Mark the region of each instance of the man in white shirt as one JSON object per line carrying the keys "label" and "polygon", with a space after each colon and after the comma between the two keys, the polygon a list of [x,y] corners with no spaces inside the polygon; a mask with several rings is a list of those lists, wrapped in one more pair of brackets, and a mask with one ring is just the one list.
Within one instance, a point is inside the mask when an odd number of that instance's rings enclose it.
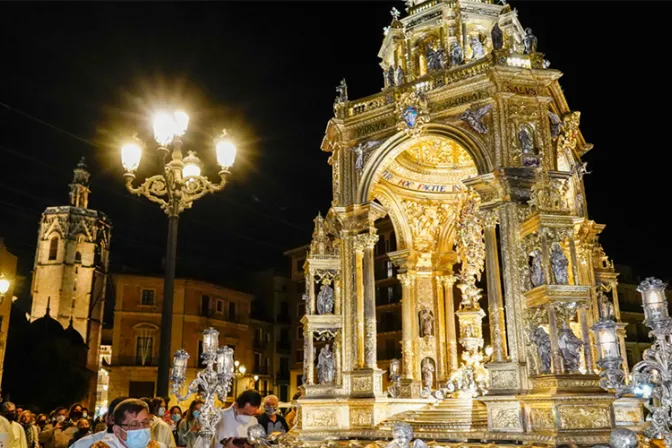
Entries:
{"label": "man in white shirt", "polygon": [[102,439],[107,434],[113,434],[114,418],[113,412],[116,406],[121,402],[127,399],[127,397],[118,397],[113,400],[110,403],[107,414],[105,416],[105,422],[107,426],[106,430],[97,432],[84,437],[80,439],[71,445],[71,448],[90,448],[92,444]]}
{"label": "man in white shirt", "polygon": [[261,396],[257,391],[251,390],[247,390],[239,395],[235,402],[229,407],[221,411],[221,418],[217,425],[214,439],[211,448],[243,448],[241,441],[235,439],[246,439],[248,428],[257,424],[257,420],[255,417],[261,404]]}
{"label": "man in white shirt", "polygon": [[5,419],[10,422],[10,432],[12,436],[11,441],[7,446],[7,448],[27,448],[27,441],[24,429],[17,421],[18,417],[15,405],[11,402],[3,402],[0,408],[0,412]]}
{"label": "man in white shirt", "polygon": [[176,448],[176,442],[171,427],[161,418],[165,415],[166,409],[165,399],[158,397],[156,397],[148,401],[150,402],[148,403],[152,420],[151,434],[153,440],[164,443],[169,448]]}
{"label": "man in white shirt", "polygon": [[92,448],[167,448],[163,443],[151,440],[151,429],[152,421],[147,404],[141,400],[133,399],[127,399],[118,404],[114,410],[114,424],[112,434],[106,434],[103,438],[92,445]]}

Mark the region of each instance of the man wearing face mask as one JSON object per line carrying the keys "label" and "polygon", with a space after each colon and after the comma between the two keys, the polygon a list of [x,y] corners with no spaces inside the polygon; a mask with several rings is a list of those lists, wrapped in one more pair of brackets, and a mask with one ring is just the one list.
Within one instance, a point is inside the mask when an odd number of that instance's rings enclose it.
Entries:
{"label": "man wearing face mask", "polygon": [[141,400],[135,399],[126,399],[117,405],[114,409],[113,415],[114,419],[113,434],[107,434],[100,440],[91,445],[91,448],[168,448],[163,443],[151,440],[151,427],[152,421],[147,404]]}
{"label": "man wearing face mask", "polygon": [[113,434],[114,418],[113,413],[116,406],[123,401],[127,399],[127,397],[118,397],[110,402],[107,413],[105,416],[106,430],[94,433],[81,438],[71,445],[71,448],[90,448],[92,444],[102,439],[107,434]]}
{"label": "man wearing face mask", "polygon": [[[67,408],[59,407],[54,411],[53,424],[45,426],[44,430],[39,434],[39,442],[46,448],[67,448],[69,443],[77,429],[75,424],[67,418],[68,412]],[[70,412],[73,416],[79,416],[77,406],[79,406],[79,411],[81,414],[81,406],[74,404]]]}
{"label": "man wearing face mask", "polygon": [[10,444],[7,448],[27,448],[27,441],[25,432],[22,426],[17,422],[18,418],[18,414],[16,410],[16,406],[10,402],[3,402],[0,406],[0,414],[10,422],[11,428],[12,440]]}
{"label": "man wearing face mask", "polygon": [[151,433],[151,438],[166,445],[169,448],[176,448],[176,443],[172,432],[172,428],[162,419],[166,411],[166,407],[165,400],[160,397],[156,397],[148,401],[150,402],[148,403],[152,420]]}
{"label": "man wearing face mask", "polygon": [[[247,439],[247,429],[257,424],[257,420],[255,416],[261,404],[261,396],[256,390],[247,390],[239,395],[234,403],[229,407],[221,411],[221,417],[216,427],[216,435],[213,441],[212,448],[242,448],[241,439]],[[220,443],[224,440],[224,444]]]}
{"label": "man wearing face mask", "polygon": [[279,401],[277,396],[273,395],[270,395],[264,398],[264,413],[257,418],[258,422],[266,431],[267,437],[274,433],[284,434],[289,431],[289,427],[285,419],[278,411],[278,407]]}

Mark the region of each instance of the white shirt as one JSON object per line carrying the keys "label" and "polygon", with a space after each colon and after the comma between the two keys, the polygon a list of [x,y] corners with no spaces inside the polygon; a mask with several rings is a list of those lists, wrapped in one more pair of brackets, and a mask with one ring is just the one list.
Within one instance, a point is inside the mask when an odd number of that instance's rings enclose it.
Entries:
{"label": "white shirt", "polygon": [[6,419],[0,415],[0,448],[10,448],[14,443],[14,434],[12,426],[10,422]]}
{"label": "white shirt", "polygon": [[73,443],[70,448],[90,448],[92,444],[100,440],[107,434],[107,430],[97,432],[84,437]]}
{"label": "white shirt", "polygon": [[14,438],[12,443],[8,446],[11,448],[27,448],[27,441],[24,429],[19,423],[15,422],[11,422],[11,426],[13,433]]}
{"label": "white shirt", "polygon": [[176,448],[176,442],[170,426],[160,418],[156,416],[153,416],[152,421],[151,432],[152,440],[164,443],[168,448]]}
{"label": "white shirt", "polygon": [[[114,433],[106,433],[104,437],[100,441],[106,444],[111,448],[127,448],[117,437]],[[160,448],[167,448],[166,445],[161,442],[153,442],[158,443]]]}
{"label": "white shirt", "polygon": [[247,432],[248,428],[257,424],[257,418],[250,416],[239,415],[237,420],[235,415],[233,405],[221,411],[221,417],[216,427],[215,435],[211,447],[214,448],[223,448],[220,440],[231,438],[247,438]]}

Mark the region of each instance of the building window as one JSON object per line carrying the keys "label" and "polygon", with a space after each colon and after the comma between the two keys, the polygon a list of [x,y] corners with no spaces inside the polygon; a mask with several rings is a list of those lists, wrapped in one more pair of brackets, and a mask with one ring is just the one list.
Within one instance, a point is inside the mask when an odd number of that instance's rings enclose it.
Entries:
{"label": "building window", "polygon": [[75,263],[81,263],[82,261],[82,256],[80,252],[76,252],[75,257]]}
{"label": "building window", "polygon": [[236,321],[236,303],[234,302],[229,302],[229,320],[232,321]]}
{"label": "building window", "polygon": [[143,289],[141,295],[141,305],[149,306],[153,306],[155,303],[154,304],[155,291],[151,289]]}
{"label": "building window", "polygon": [[207,295],[202,295],[201,298],[201,316],[209,316],[210,312],[210,297]]}
{"label": "building window", "polygon": [[296,355],[296,362],[303,362],[304,360],[304,351],[302,350],[297,350]]}
{"label": "building window", "polygon": [[303,317],[306,313],[306,307],[305,303],[299,303],[297,307],[297,313],[298,317]]}
{"label": "building window", "polygon": [[388,286],[387,289],[387,295],[388,303],[392,303],[394,298],[394,287],[392,286]]}
{"label": "building window", "polygon": [[59,240],[57,236],[55,236],[50,240],[49,253],[48,260],[56,260],[57,256],[58,248],[58,244]]}
{"label": "building window", "polygon": [[386,261],[386,268],[387,278],[390,278],[394,276],[394,269],[392,261],[388,261],[390,260]]}
{"label": "building window", "polygon": [[302,326],[297,328],[297,339],[302,340],[304,337],[303,330]]}
{"label": "building window", "polygon": [[151,360],[153,352],[153,336],[138,336],[136,340],[136,365],[151,365]]}
{"label": "building window", "polygon": [[254,367],[253,372],[258,373],[261,371],[262,365],[262,357],[261,353],[254,353]]}
{"label": "building window", "polygon": [[216,303],[216,312],[219,314],[223,314],[224,310],[224,304],[223,300],[219,300],[219,298]]}

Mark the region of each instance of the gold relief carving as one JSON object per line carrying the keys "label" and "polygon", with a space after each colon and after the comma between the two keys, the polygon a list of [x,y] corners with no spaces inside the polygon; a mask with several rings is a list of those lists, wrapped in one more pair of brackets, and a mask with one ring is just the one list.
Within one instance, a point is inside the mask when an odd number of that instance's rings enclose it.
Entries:
{"label": "gold relief carving", "polygon": [[436,105],[436,107],[433,106],[432,109],[437,111],[475,102],[490,97],[489,92],[485,91],[480,91],[472,93],[463,96],[451,98],[443,102]]}
{"label": "gold relief carving", "polygon": [[367,376],[362,376],[358,377],[356,376],[352,378],[352,391],[355,393],[370,392],[373,390],[371,377]]}
{"label": "gold relief carving", "polygon": [[620,424],[625,423],[632,423],[636,424],[642,422],[643,418],[642,412],[641,408],[633,407],[622,407],[614,407],[615,421]]}
{"label": "gold relief carving", "polygon": [[351,426],[367,426],[371,425],[372,419],[371,410],[367,408],[360,409],[356,408],[352,408],[350,411],[350,422]]}
{"label": "gold relief carving", "polygon": [[[429,278],[418,278],[416,281],[417,287],[416,296],[418,305],[423,305],[427,306],[431,308],[433,304],[433,295],[432,280]],[[416,310],[417,313],[420,310]]]}
{"label": "gold relief carving", "polygon": [[380,237],[377,234],[365,233],[364,234],[360,234],[355,237],[354,245],[356,251],[363,251],[368,248],[369,249],[373,249]]}
{"label": "gold relief carving", "polygon": [[408,287],[412,286],[415,280],[415,275],[406,273],[404,274],[398,274],[397,277],[402,286]]}
{"label": "gold relief carving", "polygon": [[306,427],[311,428],[333,427],[337,425],[337,421],[335,413],[333,410],[311,409],[305,411],[306,417]]}
{"label": "gold relief carving", "polygon": [[492,410],[492,425],[494,430],[522,430],[520,415],[520,408],[496,408]]}
{"label": "gold relief carving", "polygon": [[431,139],[423,139],[406,150],[406,154],[422,165],[446,165],[452,168],[470,168],[475,165],[471,157],[464,148],[457,143],[451,140],[433,138]]}
{"label": "gold relief carving", "polygon": [[415,249],[421,252],[431,252],[437,248],[439,230],[447,220],[452,219],[455,215],[455,209],[448,204],[442,204],[429,201],[423,201],[403,200],[402,203],[406,213],[413,237],[413,245]]}
{"label": "gold relief carving", "polygon": [[532,408],[532,426],[534,430],[538,430],[553,429],[555,426],[553,416],[553,412],[551,408]]}
{"label": "gold relief carving", "polygon": [[611,428],[610,408],[594,406],[590,407],[586,405],[567,405],[558,407],[561,425],[562,429],[586,429]]}
{"label": "gold relief carving", "polygon": [[579,132],[579,128],[581,113],[577,111],[568,113],[563,116],[562,123],[561,132],[558,138],[558,152],[563,151],[570,156],[569,160],[575,160],[574,153],[578,142]]}
{"label": "gold relief carving", "polygon": [[420,134],[425,124],[430,121],[430,116],[429,112],[428,101],[424,94],[413,91],[402,94],[395,107],[398,118],[397,125],[397,130],[406,132],[412,136],[416,136]]}
{"label": "gold relief carving", "polygon": [[518,386],[518,384],[516,372],[512,371],[504,371],[494,370],[490,371],[491,389],[516,389]]}

